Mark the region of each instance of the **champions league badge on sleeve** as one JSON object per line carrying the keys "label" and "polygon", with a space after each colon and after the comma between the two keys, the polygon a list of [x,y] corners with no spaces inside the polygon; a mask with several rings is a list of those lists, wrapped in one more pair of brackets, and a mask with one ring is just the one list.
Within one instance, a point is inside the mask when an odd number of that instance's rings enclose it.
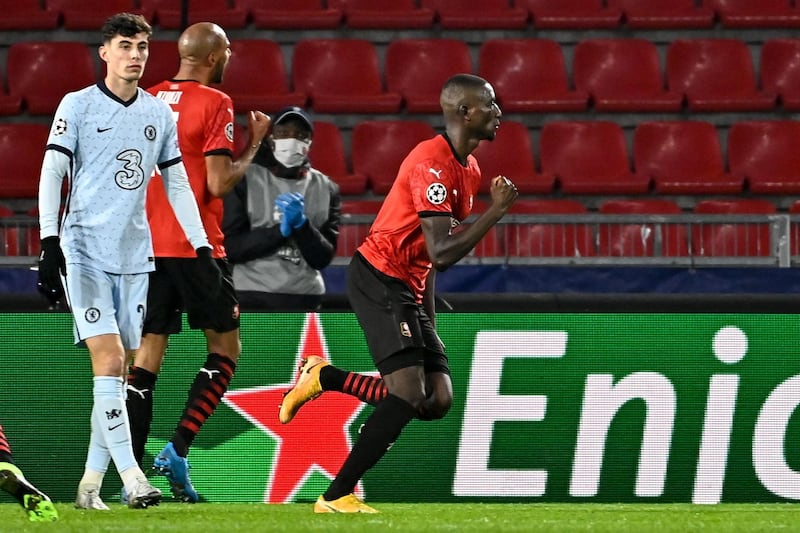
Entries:
{"label": "champions league badge on sleeve", "polygon": [[429,185],[426,190],[426,196],[429,201],[435,205],[439,205],[443,203],[446,199],[447,195],[447,189],[442,183],[434,182]]}

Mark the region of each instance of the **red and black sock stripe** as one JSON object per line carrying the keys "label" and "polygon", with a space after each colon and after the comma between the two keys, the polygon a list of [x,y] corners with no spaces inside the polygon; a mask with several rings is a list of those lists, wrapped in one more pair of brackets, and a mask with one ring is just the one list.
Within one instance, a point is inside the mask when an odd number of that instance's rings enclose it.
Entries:
{"label": "red and black sock stripe", "polygon": [[5,462],[14,464],[14,462],[10,446],[5,435],[2,425],[0,425],[0,462]]}
{"label": "red and black sock stripe", "polygon": [[210,353],[202,369],[197,373],[190,389],[185,409],[172,441],[178,455],[185,457],[189,447],[205,422],[214,412],[228,388],[236,366],[234,362],[227,357],[214,353]]}
{"label": "red and black sock stripe", "polygon": [[384,381],[381,378],[342,370],[332,366],[326,366],[320,370],[320,383],[323,390],[341,392],[353,396],[366,403],[374,406],[386,398],[388,391]]}

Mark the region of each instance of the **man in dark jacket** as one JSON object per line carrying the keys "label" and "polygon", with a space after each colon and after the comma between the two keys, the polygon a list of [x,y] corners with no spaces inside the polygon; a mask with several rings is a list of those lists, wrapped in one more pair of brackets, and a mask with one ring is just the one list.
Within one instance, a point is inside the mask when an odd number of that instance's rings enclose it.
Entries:
{"label": "man in dark jacket", "polygon": [[234,265],[233,278],[240,304],[243,310],[317,310],[326,289],[320,270],[330,264],[335,254],[340,220],[341,198],[338,186],[327,176],[311,166],[308,157],[313,135],[313,122],[305,111],[297,107],[288,107],[276,114],[273,120],[272,133],[263,143],[245,177],[225,199],[223,225],[228,260]]}

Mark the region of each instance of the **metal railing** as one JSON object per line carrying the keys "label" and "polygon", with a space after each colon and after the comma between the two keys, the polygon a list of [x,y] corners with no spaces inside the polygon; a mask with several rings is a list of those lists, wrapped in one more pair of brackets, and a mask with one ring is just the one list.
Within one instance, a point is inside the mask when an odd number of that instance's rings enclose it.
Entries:
{"label": "metal railing", "polygon": [[[800,261],[800,216],[784,214],[766,215],[710,215],[706,214],[646,215],[575,214],[547,215],[514,214],[504,217],[461,263],[468,264],[499,264],[600,266],[630,265],[692,267],[742,266],[787,268]],[[39,252],[38,225],[30,216],[0,218],[0,266],[34,266]],[[347,264],[354,250],[363,240],[375,216],[343,214],[341,222],[338,250],[334,264]],[[477,217],[473,214],[465,223],[473,222]]]}
{"label": "metal railing", "polygon": [[[496,264],[606,266],[625,265],[695,267],[745,266],[786,268],[793,265],[792,242],[800,250],[800,218],[786,214],[764,215],[718,215],[702,214],[651,215],[637,214],[625,215],[593,214],[530,215],[515,214],[504,217],[461,263],[468,264]],[[351,252],[363,239],[374,216],[367,215],[343,215],[340,235],[338,265],[347,263]],[[474,214],[465,223],[476,220]]]}

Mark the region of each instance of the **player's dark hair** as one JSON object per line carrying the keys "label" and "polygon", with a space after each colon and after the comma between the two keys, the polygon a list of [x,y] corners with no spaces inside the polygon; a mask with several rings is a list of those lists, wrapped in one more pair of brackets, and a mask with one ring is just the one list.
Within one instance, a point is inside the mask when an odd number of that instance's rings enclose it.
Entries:
{"label": "player's dark hair", "polygon": [[480,89],[484,87],[487,82],[486,80],[476,75],[464,73],[454,75],[445,82],[442,89],[443,92],[449,89],[457,87],[464,89],[472,88],[473,89]]}
{"label": "player's dark hair", "polygon": [[104,43],[110,42],[115,36],[120,35],[124,37],[132,37],[139,33],[145,33],[152,36],[152,27],[142,15],[127,13],[118,13],[108,18],[102,26],[101,31]]}

